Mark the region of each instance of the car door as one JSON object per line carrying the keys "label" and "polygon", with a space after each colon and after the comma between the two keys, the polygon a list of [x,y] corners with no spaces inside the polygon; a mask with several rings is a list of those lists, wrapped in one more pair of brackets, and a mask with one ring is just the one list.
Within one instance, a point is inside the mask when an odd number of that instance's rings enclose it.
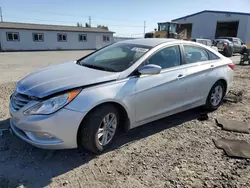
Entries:
{"label": "car door", "polygon": [[241,50],[241,42],[237,39],[233,39],[234,51],[235,53],[239,53]]}
{"label": "car door", "polygon": [[135,101],[136,115],[136,122],[138,122],[152,118],[163,114],[167,112],[175,109],[181,106],[183,102],[185,93],[185,82],[182,81],[185,77],[186,71],[182,66],[182,61],[179,44],[172,46],[166,47],[156,52],[149,58],[143,64],[153,64],[158,65],[162,67],[161,73],[154,75],[142,75],[138,77],[136,82]]}
{"label": "car door", "polygon": [[238,39],[240,45],[240,49],[239,53],[242,53],[243,51],[246,47],[244,44],[244,42],[240,39]]}
{"label": "car door", "polygon": [[209,56],[208,50],[199,46],[191,45],[183,45],[183,50],[185,54],[186,70],[187,71],[186,76],[186,81],[187,87],[186,96],[188,100],[187,104],[193,105],[197,104],[198,105],[202,103],[207,96],[210,89],[214,82],[215,76],[214,68],[216,67],[216,62],[219,58],[214,55],[213,59],[211,52],[211,59]]}

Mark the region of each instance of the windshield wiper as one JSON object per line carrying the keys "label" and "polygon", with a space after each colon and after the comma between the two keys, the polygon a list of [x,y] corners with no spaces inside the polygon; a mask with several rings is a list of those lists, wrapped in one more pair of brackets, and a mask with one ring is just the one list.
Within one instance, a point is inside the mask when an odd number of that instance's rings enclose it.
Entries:
{"label": "windshield wiper", "polygon": [[81,64],[81,65],[86,67],[95,69],[100,70],[109,71],[114,72],[116,71],[110,68],[107,68],[95,65],[87,64]]}

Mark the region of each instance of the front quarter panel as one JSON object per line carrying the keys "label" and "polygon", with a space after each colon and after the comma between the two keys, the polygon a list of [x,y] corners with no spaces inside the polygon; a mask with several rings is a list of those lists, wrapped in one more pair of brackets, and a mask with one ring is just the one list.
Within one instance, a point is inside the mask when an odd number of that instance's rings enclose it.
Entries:
{"label": "front quarter panel", "polygon": [[95,107],[101,104],[108,102],[114,102],[119,104],[123,106],[127,112],[128,116],[130,120],[130,123],[133,123],[135,114],[135,111],[133,103],[134,103],[134,94],[136,82],[137,79],[129,78],[121,80],[111,82],[95,86],[83,89],[79,95],[68,105],[65,108],[72,110],[81,112],[85,112],[87,113]]}

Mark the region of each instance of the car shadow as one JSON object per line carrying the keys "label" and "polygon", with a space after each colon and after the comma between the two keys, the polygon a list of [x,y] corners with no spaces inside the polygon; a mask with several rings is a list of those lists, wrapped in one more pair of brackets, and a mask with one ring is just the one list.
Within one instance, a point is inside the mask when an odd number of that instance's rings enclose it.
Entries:
{"label": "car shadow", "polygon": [[126,133],[121,134],[118,139],[115,140],[115,141],[107,152],[116,149],[129,143],[138,140],[142,139],[170,128],[175,127],[189,121],[196,119],[198,119],[206,113],[202,108],[196,108],[187,111],[170,116],[138,127],[133,129],[132,129]]}
{"label": "car shadow", "polygon": [[[100,157],[86,151],[81,151],[77,149],[69,150],[59,150],[55,151],[38,149],[24,142],[15,136],[7,132],[0,138],[0,188],[9,187],[14,187],[21,184],[27,187],[43,187],[49,185],[53,178],[73,170],[81,166],[98,157]],[[147,137],[160,132],[166,129],[180,125],[185,122],[199,118],[202,112],[201,108],[195,108],[160,120],[149,123],[131,130],[126,133],[122,133],[105,153],[112,151],[118,148],[125,147],[130,143]],[[0,130],[3,125],[9,124],[9,119],[0,122]]]}

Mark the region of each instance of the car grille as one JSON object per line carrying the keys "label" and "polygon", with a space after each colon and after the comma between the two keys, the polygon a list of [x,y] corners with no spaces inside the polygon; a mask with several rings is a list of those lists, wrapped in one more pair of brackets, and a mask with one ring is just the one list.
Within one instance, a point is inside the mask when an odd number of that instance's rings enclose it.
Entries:
{"label": "car grille", "polygon": [[32,100],[26,95],[21,94],[17,92],[16,92],[12,95],[11,100],[11,106],[14,111],[18,111],[19,110],[23,107],[29,102]]}

